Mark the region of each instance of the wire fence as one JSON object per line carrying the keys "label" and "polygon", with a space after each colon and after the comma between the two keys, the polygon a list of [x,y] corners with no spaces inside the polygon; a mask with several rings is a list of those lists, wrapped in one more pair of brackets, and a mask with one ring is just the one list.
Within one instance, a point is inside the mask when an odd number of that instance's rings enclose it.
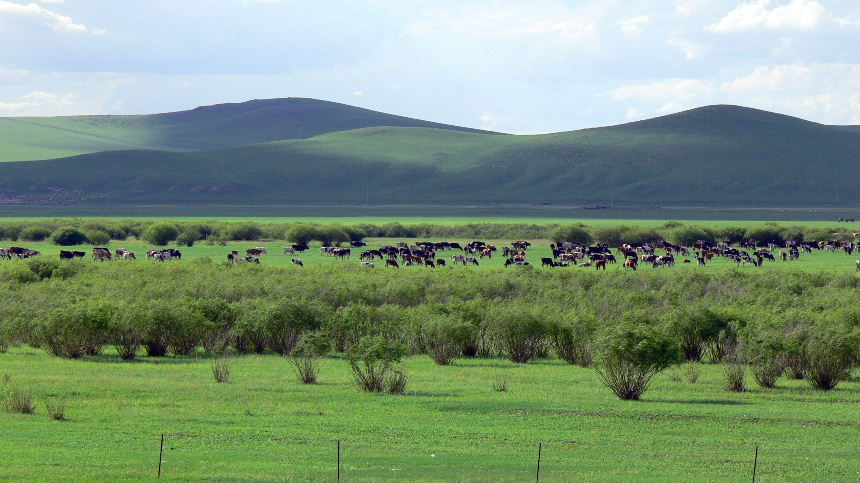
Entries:
{"label": "wire fence", "polygon": [[191,481],[212,480],[361,482],[366,481],[508,481],[512,482],[633,481],[858,481],[860,460],[849,448],[809,448],[801,455],[769,450],[768,446],[745,442],[715,446],[696,444],[679,447],[631,442],[625,444],[564,441],[467,440],[438,444],[428,440],[412,441],[394,438],[325,440],[294,438],[267,438],[262,446],[258,438],[223,440],[184,434],[164,434],[152,439],[150,466],[143,472],[149,477],[164,481]]}

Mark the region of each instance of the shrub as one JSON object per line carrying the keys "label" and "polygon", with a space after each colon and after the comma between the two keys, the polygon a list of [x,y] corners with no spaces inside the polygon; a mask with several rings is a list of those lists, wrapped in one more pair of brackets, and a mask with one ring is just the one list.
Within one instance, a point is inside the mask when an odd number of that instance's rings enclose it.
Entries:
{"label": "shrub", "polygon": [[399,395],[404,393],[407,385],[408,379],[406,375],[401,371],[393,369],[386,379],[385,384],[385,391],[390,394]]}
{"label": "shrub", "polygon": [[38,258],[27,259],[27,267],[41,280],[43,280],[51,277],[54,273],[61,265],[59,261],[55,259]]}
{"label": "shrub", "polygon": [[745,381],[746,369],[746,365],[737,362],[727,363],[724,370],[725,378],[725,390],[732,392],[744,392],[746,389]]}
{"label": "shrub", "polygon": [[578,243],[586,245],[592,242],[592,237],[590,233],[580,226],[574,225],[569,225],[560,227],[553,231],[550,239],[557,243],[566,242]]}
{"label": "shrub", "polygon": [[53,420],[61,421],[66,420],[66,398],[54,398],[46,397],[44,400],[45,407],[48,417]]}
{"label": "shrub", "polygon": [[225,355],[217,357],[213,362],[212,369],[214,378],[217,383],[230,383],[230,365],[228,357]]}
{"label": "shrub", "polygon": [[92,244],[95,245],[105,245],[109,243],[111,239],[110,234],[104,231],[98,230],[93,230],[85,232],[86,239]]}
{"label": "shrub", "polygon": [[113,312],[113,307],[101,300],[91,300],[78,302],[57,308],[44,315],[36,328],[35,335],[38,344],[47,351],[58,357],[67,358],[79,358],[85,355],[97,355],[101,350],[101,346],[106,343],[109,323]]}
{"label": "shrub", "polygon": [[20,231],[17,238],[22,241],[42,241],[46,239],[51,236],[51,231],[47,228],[43,226],[37,225],[29,226]]}
{"label": "shrub", "polygon": [[673,332],[677,334],[685,360],[696,362],[701,361],[704,350],[707,345],[717,343],[721,331],[727,327],[725,321],[708,308],[701,305],[695,305],[676,308],[667,316]]}
{"label": "shrub", "polygon": [[254,326],[259,327],[260,332],[265,338],[265,346],[282,355],[289,355],[299,341],[302,334],[319,329],[323,326],[331,315],[329,310],[320,303],[304,299],[286,299],[275,302],[261,302],[241,315],[241,326],[246,327]]}
{"label": "shrub", "polygon": [[784,367],[781,362],[775,359],[769,359],[765,360],[762,360],[752,365],[752,372],[757,383],[760,387],[767,388],[774,388],[777,380],[782,374],[784,370]]}
{"label": "shrub", "polygon": [[263,231],[257,223],[251,222],[240,222],[236,223],[230,223],[224,226],[221,232],[223,236],[230,240],[235,240],[250,241],[259,240]]}
{"label": "shrub", "polygon": [[286,231],[284,236],[286,240],[301,244],[308,244],[315,238],[316,229],[313,225],[307,224],[296,224]]}
{"label": "shrub", "polygon": [[35,405],[33,404],[32,391],[11,387],[6,390],[3,399],[2,404],[4,411],[9,413],[32,414],[35,412]]}
{"label": "shrub", "polygon": [[177,245],[189,247],[193,246],[195,241],[201,239],[198,232],[187,229],[183,229],[180,233],[176,239]]}
{"label": "shrub", "polygon": [[143,233],[141,238],[157,246],[163,246],[174,240],[178,237],[179,231],[174,224],[165,222],[151,224]]}
{"label": "shrub", "polygon": [[190,355],[200,344],[207,322],[204,316],[199,312],[191,309],[185,299],[179,299],[160,306],[154,313],[154,325],[148,332],[146,342],[148,351],[150,347],[148,343],[155,342],[156,348],[160,343],[159,337],[166,334],[167,344],[171,352],[176,355]]}
{"label": "shrub", "polygon": [[697,363],[693,363],[691,364],[687,364],[684,370],[684,373],[688,382],[692,384],[692,383],[696,383],[699,377],[701,372],[701,366]]}
{"label": "shrub", "polygon": [[79,245],[84,243],[87,239],[86,235],[73,227],[66,226],[59,228],[52,233],[51,238],[51,242],[56,245],[65,246]]}
{"label": "shrub", "polygon": [[860,344],[857,327],[833,319],[823,314],[811,329],[805,345],[806,353],[808,357],[808,366],[804,373],[807,380],[815,389],[830,390],[836,387],[839,381],[848,378],[852,362],[857,361],[858,344]]}
{"label": "shrub", "polygon": [[760,246],[766,246],[770,243],[774,243],[780,245],[784,243],[784,238],[779,227],[775,226],[764,225],[764,226],[755,227],[748,229],[746,235],[749,240]]}
{"label": "shrub", "polygon": [[618,324],[607,329],[596,345],[597,364],[596,370],[600,380],[615,393],[622,400],[638,400],[647,389],[653,377],[668,367],[680,361],[681,354],[677,344],[662,326],[647,312],[629,312],[621,318]]}
{"label": "shrub", "polygon": [[530,307],[520,307],[512,305],[498,307],[489,314],[497,342],[502,351],[513,363],[526,363],[538,354],[547,332],[547,325],[542,314]]}
{"label": "shrub", "polygon": [[576,311],[557,317],[551,318],[548,327],[548,331],[552,345],[558,356],[569,364],[574,364],[589,368],[592,359],[591,346],[597,325],[597,320],[593,314],[581,311]]}
{"label": "shrub", "polygon": [[423,344],[429,356],[439,365],[449,365],[462,351],[463,345],[474,338],[474,326],[464,321],[455,319],[449,316],[439,315],[432,316],[421,325],[421,336]]}
{"label": "shrub", "polygon": [[709,232],[702,228],[697,226],[683,226],[673,229],[669,238],[675,243],[684,246],[690,247],[696,242],[700,240],[708,242],[713,242],[714,240],[713,236]]}
{"label": "shrub", "polygon": [[492,385],[493,390],[499,392],[507,392],[509,388],[508,385],[508,378],[507,374],[502,374],[504,375],[496,376]]}
{"label": "shrub", "polygon": [[367,392],[382,392],[385,388],[385,382],[394,365],[399,363],[406,353],[405,347],[398,342],[389,340],[383,337],[377,336],[373,337],[364,337],[356,344],[351,347],[346,354],[355,383],[359,388]]}
{"label": "shrub", "polygon": [[318,374],[318,368],[317,359],[327,354],[331,346],[331,341],[327,336],[319,332],[303,334],[301,341],[293,351],[292,356],[292,360],[296,376],[301,383],[308,384],[313,384],[317,382]]}
{"label": "shrub", "polygon": [[124,361],[134,359],[144,339],[146,328],[151,326],[152,313],[148,308],[141,304],[127,303],[118,310],[114,311],[109,324],[110,342]]}
{"label": "shrub", "polygon": [[234,308],[225,300],[221,298],[196,298],[187,302],[189,309],[199,314],[203,323],[198,334],[205,350],[212,354],[224,352],[232,339],[232,333],[238,314]]}

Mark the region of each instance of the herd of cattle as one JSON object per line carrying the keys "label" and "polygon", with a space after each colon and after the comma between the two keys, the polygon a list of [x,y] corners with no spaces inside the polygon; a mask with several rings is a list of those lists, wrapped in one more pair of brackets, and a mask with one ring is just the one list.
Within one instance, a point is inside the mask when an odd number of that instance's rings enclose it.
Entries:
{"label": "herd of cattle", "polygon": [[[653,267],[673,267],[676,263],[676,256],[683,263],[696,263],[703,267],[717,257],[743,265],[761,266],[767,262],[798,260],[802,253],[812,253],[815,249],[831,252],[839,250],[850,256],[858,249],[858,243],[845,241],[791,241],[778,245],[772,243],[765,247],[748,242],[734,247],[724,242],[697,241],[689,247],[662,241],[654,243],[623,244],[613,252],[605,242],[589,246],[573,242],[550,243],[551,257],[540,258],[540,265],[547,267],[593,267],[597,270],[606,269],[607,264],[613,264],[623,260],[623,268],[635,271],[644,263]],[[373,268],[377,262],[387,267],[414,266],[439,267],[459,265],[478,266],[482,260],[501,255],[504,259],[504,266],[528,266],[527,253],[532,244],[526,241],[515,241],[499,250],[497,246],[480,241],[473,241],[463,245],[455,242],[426,242],[386,244],[376,249],[368,249],[366,243],[354,240],[349,247],[325,246],[320,248],[320,254],[339,259],[350,259],[354,249],[360,250],[359,257],[361,267]],[[135,252],[119,247],[112,253],[107,247],[92,248],[92,258],[97,261],[109,261],[115,259],[133,260],[137,258]],[[268,254],[265,246],[246,249],[243,257],[236,249],[227,255],[228,261],[234,263],[260,263],[261,257]],[[146,259],[156,261],[181,260],[182,252],[176,248],[146,249]],[[22,247],[0,248],[0,258],[28,258],[42,254],[38,251]],[[294,244],[283,249],[284,256],[292,256],[291,261],[297,266],[304,266],[303,260],[294,256],[310,249],[307,244]],[[87,252],[60,250],[60,259],[85,258]],[[446,259],[443,255],[448,251],[459,251]],[[860,272],[860,259],[855,265]]]}

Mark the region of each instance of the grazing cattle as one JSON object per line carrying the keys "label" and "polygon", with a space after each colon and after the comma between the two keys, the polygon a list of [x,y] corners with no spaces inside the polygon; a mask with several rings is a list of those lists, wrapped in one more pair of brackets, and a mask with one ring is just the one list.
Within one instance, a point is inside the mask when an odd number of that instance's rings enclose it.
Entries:
{"label": "grazing cattle", "polygon": [[636,272],[637,266],[637,259],[635,258],[628,258],[625,260],[624,267],[626,269],[631,269]]}
{"label": "grazing cattle", "polygon": [[859,258],[856,262],[857,271],[860,271],[860,260]]}
{"label": "grazing cattle", "polygon": [[285,247],[284,250],[284,255],[295,255],[296,253],[296,249],[292,247]]}
{"label": "grazing cattle", "polygon": [[702,256],[701,255],[696,257],[698,265],[701,266],[705,266],[706,264],[706,259]]}
{"label": "grazing cattle", "polygon": [[390,267],[399,268],[399,264],[398,264],[396,259],[387,259],[386,262],[386,267]]}
{"label": "grazing cattle", "polygon": [[466,257],[466,263],[471,263],[476,266],[480,265],[479,264],[478,260],[474,257]]}
{"label": "grazing cattle", "polygon": [[682,263],[691,263],[691,260],[686,258],[682,260]]}
{"label": "grazing cattle", "polygon": [[257,247],[255,248],[247,249],[246,252],[246,256],[259,256],[265,254],[266,254],[266,249],[263,247]]}
{"label": "grazing cattle", "polygon": [[61,250],[59,254],[61,260],[62,259],[73,259],[75,254],[71,251]]}
{"label": "grazing cattle", "polygon": [[550,267],[554,266],[554,260],[548,257],[544,257],[540,259],[542,264],[541,266],[550,266]]}
{"label": "grazing cattle", "polygon": [[309,246],[305,244],[293,244],[291,247],[296,251],[300,253],[309,249]]}
{"label": "grazing cattle", "polygon": [[94,260],[103,261],[107,260],[108,261],[112,260],[112,256],[110,250],[106,248],[102,248],[96,247],[98,248],[93,248],[92,256]]}
{"label": "grazing cattle", "polygon": [[360,266],[363,267],[370,268],[374,268],[375,265],[371,262],[360,262]]}
{"label": "grazing cattle", "polygon": [[297,258],[292,258],[291,260],[293,264],[302,267],[304,266],[302,260]]}
{"label": "grazing cattle", "polygon": [[435,268],[435,264],[433,260],[427,259],[424,262],[425,266],[433,268]]}
{"label": "grazing cattle", "polygon": [[597,260],[593,263],[597,271],[601,269],[606,270],[606,263],[607,263],[605,259],[600,259],[602,260]]}
{"label": "grazing cattle", "polygon": [[466,257],[463,255],[452,255],[451,259],[453,263],[460,263],[464,265],[465,267],[466,263]]}
{"label": "grazing cattle", "polygon": [[122,258],[126,260],[132,259],[136,260],[136,256],[134,252],[127,250],[122,254]]}
{"label": "grazing cattle", "polygon": [[437,266],[446,266],[446,262],[445,259],[438,259],[436,262]]}
{"label": "grazing cattle", "polygon": [[363,247],[367,245],[365,242],[359,241],[351,241],[350,244],[351,246],[356,248],[361,247]]}
{"label": "grazing cattle", "polygon": [[0,258],[5,258],[11,260],[12,256],[12,252],[8,249],[4,248],[0,248]]}

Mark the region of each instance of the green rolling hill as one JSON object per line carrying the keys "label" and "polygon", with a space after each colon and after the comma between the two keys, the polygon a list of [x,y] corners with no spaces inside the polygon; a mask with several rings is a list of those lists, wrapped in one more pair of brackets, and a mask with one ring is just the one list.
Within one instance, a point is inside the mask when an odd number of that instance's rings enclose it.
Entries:
{"label": "green rolling hill", "polygon": [[[770,112],[735,106],[708,106],[658,118],[614,126],[534,136],[497,135],[401,118],[398,127],[372,123],[383,115],[359,109],[355,118],[327,121],[329,114],[305,112],[306,125],[261,122],[259,128],[241,112],[245,103],[214,108],[218,115],[206,115],[207,108],[162,116],[178,116],[184,135],[161,136],[145,150],[128,148],[42,161],[0,163],[0,202],[36,204],[70,203],[159,204],[263,205],[364,203],[389,204],[535,203],[607,204],[611,195],[616,204],[702,206],[820,206],[833,204],[837,188],[844,199],[858,199],[860,144],[856,127],[828,126]],[[205,134],[226,131],[231,122],[237,126],[228,137]],[[271,140],[288,132],[293,139]],[[323,109],[342,105],[322,103]],[[189,142],[182,149],[180,138]]]}
{"label": "green rolling hill", "polygon": [[332,102],[302,98],[255,100],[239,103],[213,105],[180,112],[146,115],[122,115],[39,117],[0,117],[0,161],[20,161],[46,159],[111,150],[144,149],[183,151],[219,148],[281,140],[307,138],[331,132],[378,126],[423,127],[456,130],[466,132],[487,132],[478,130],[402,117]]}

